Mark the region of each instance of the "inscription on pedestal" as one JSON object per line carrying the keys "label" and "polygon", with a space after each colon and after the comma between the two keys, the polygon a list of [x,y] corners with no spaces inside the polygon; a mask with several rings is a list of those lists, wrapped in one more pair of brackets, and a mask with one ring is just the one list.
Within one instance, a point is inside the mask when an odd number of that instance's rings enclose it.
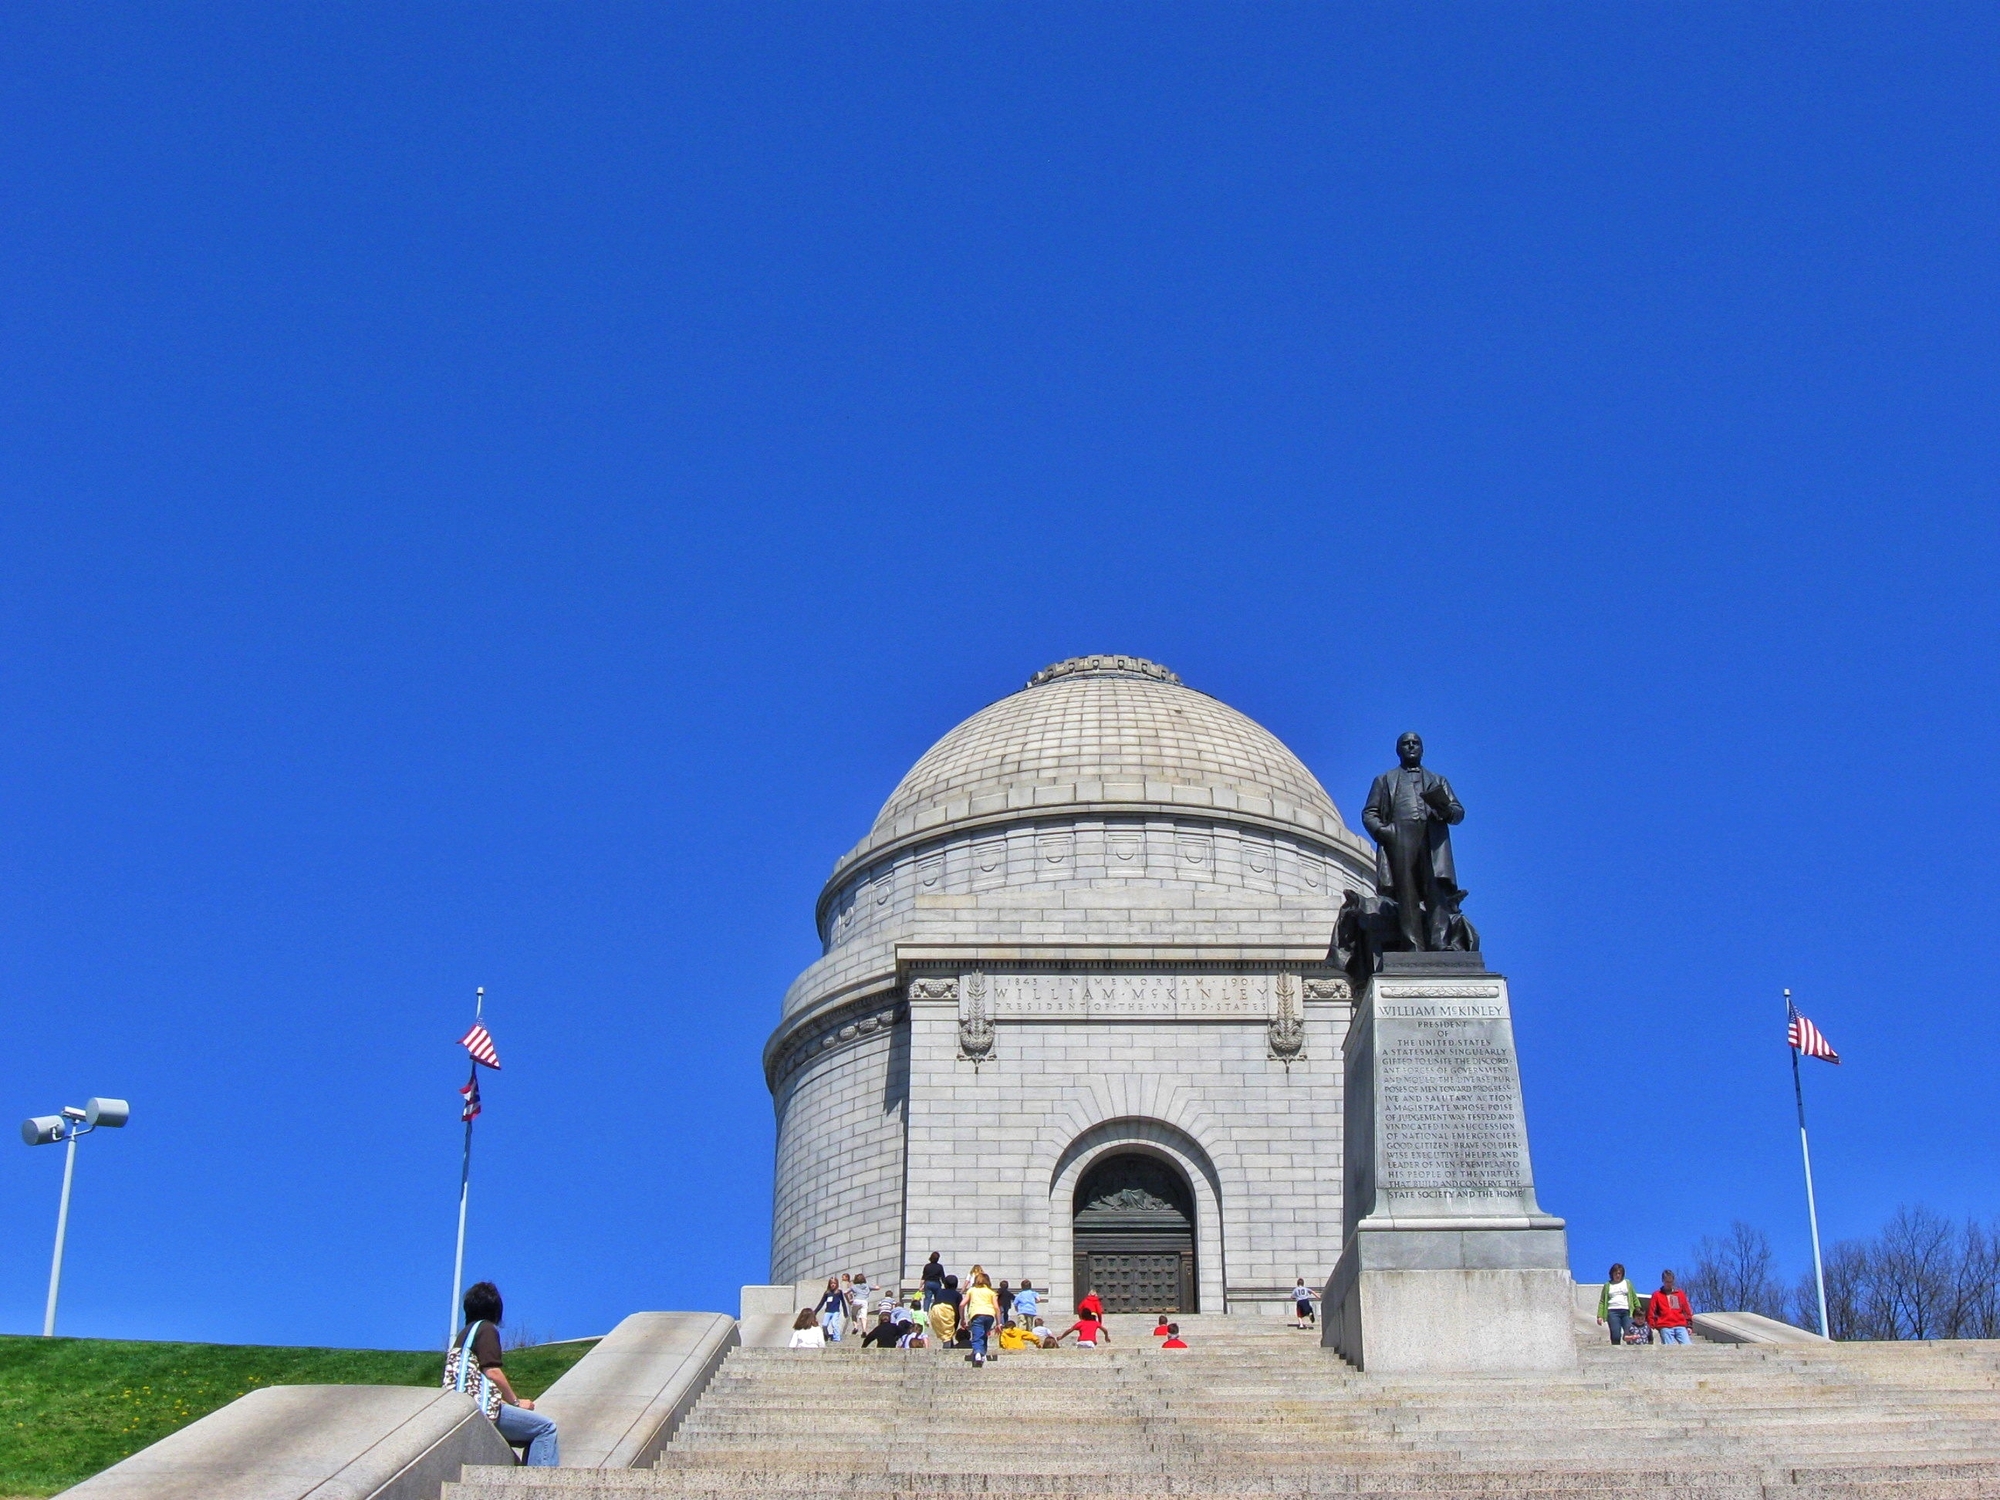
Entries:
{"label": "inscription on pedestal", "polygon": [[1377,992],[1374,1042],[1379,1073],[1377,1191],[1387,1198],[1436,1213],[1459,1205],[1479,1211],[1533,1192],[1510,1019],[1504,990],[1497,984],[1453,984],[1422,987],[1381,986]]}

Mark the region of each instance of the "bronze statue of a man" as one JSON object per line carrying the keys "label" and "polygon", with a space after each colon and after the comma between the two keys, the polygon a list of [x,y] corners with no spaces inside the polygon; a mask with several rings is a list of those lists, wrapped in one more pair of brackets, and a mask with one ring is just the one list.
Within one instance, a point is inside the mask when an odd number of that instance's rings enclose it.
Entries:
{"label": "bronze statue of a man", "polygon": [[1454,945],[1453,923],[1463,893],[1457,885],[1448,829],[1463,820],[1464,811],[1444,777],[1422,767],[1423,741],[1413,732],[1398,738],[1399,767],[1379,775],[1373,782],[1361,817],[1365,828],[1377,843],[1377,890],[1394,896],[1401,935],[1410,949],[1436,951]]}

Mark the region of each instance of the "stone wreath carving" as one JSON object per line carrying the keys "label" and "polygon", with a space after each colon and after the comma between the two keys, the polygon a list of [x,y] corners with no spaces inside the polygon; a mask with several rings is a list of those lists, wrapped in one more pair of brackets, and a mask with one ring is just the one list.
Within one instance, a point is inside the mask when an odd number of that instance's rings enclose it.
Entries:
{"label": "stone wreath carving", "polygon": [[1304,981],[1305,998],[1309,1001],[1335,1001],[1352,1003],[1352,987],[1346,978],[1309,978]]}
{"label": "stone wreath carving", "polygon": [[954,978],[915,979],[910,986],[910,999],[918,1001],[956,1001],[958,997],[958,981]]}
{"label": "stone wreath carving", "polygon": [[968,974],[963,981],[963,1004],[958,1031],[961,1060],[971,1060],[977,1066],[990,1057],[994,1043],[994,1032],[985,1010],[986,983],[982,974]]}
{"label": "stone wreath carving", "polygon": [[892,1028],[901,1017],[901,1007],[891,1007],[865,1016],[850,1016],[843,1023],[826,1025],[794,1042],[780,1059],[773,1071],[775,1081],[781,1084],[813,1057]]}
{"label": "stone wreath carving", "polygon": [[1276,1010],[1268,1025],[1269,1054],[1272,1059],[1283,1062],[1289,1071],[1290,1063],[1303,1059],[1305,1042],[1304,1020],[1299,1004],[1297,982],[1291,974],[1278,974],[1274,980]]}

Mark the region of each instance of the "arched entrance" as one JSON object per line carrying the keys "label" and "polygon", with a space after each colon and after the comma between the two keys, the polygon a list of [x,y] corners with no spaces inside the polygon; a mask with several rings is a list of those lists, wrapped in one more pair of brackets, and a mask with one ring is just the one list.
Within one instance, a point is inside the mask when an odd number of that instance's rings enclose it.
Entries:
{"label": "arched entrance", "polygon": [[1174,1166],[1158,1157],[1139,1153],[1119,1153],[1099,1159],[1084,1174],[1074,1194],[1073,1246],[1076,1295],[1095,1288],[1109,1312],[1197,1312],[1194,1197],[1188,1182]]}

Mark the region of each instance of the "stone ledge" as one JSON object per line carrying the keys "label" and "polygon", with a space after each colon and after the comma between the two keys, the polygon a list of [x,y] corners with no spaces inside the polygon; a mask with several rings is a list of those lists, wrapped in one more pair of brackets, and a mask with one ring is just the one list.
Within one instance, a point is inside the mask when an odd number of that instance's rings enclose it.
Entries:
{"label": "stone ledge", "polygon": [[437,1500],[445,1483],[457,1480],[464,1465],[513,1465],[513,1451],[468,1397],[453,1391],[417,1387],[301,1385],[269,1387],[251,1392],[63,1493],[78,1500]]}
{"label": "stone ledge", "polygon": [[899,971],[922,965],[1046,963],[1233,963],[1326,964],[1326,943],[1197,943],[1117,944],[1084,942],[1043,944],[967,943],[895,944],[895,958]]}
{"label": "stone ledge", "polygon": [[1715,1313],[1696,1313],[1693,1318],[1695,1333],[1712,1342],[1724,1344],[1826,1344],[1831,1343],[1820,1334],[1756,1314],[1745,1312],[1719,1312]]}
{"label": "stone ledge", "polygon": [[537,1408],[556,1420],[564,1468],[630,1469],[652,1464],[739,1338],[736,1320],[720,1313],[648,1312],[630,1315],[538,1399]]}

